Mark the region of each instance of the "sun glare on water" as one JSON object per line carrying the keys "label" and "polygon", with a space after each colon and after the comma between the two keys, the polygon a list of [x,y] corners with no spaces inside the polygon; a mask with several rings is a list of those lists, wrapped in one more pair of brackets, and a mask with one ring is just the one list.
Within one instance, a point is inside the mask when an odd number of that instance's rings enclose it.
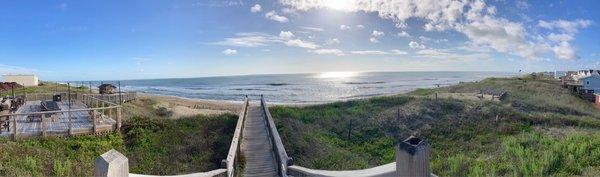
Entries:
{"label": "sun glare on water", "polygon": [[347,78],[354,77],[358,75],[358,73],[354,72],[326,72],[318,75],[317,78],[325,78],[329,79],[334,78],[332,79]]}

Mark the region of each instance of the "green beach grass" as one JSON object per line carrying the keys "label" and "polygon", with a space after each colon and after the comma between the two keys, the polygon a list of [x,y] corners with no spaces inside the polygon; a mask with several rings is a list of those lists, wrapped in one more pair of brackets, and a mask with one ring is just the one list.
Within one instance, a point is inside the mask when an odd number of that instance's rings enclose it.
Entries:
{"label": "green beach grass", "polygon": [[[413,135],[425,138],[431,146],[431,153],[430,157],[432,172],[441,176],[599,176],[600,167],[600,111],[591,104],[571,94],[565,89],[561,88],[558,81],[542,78],[524,77],[520,78],[489,78],[479,82],[465,83],[447,87],[431,89],[419,89],[410,93],[396,96],[382,97],[298,108],[294,107],[278,106],[271,108],[271,113],[275,119],[286,149],[297,165],[317,169],[340,170],[363,169],[394,162],[394,146],[397,141]],[[490,88],[507,91],[508,95],[503,101],[463,100],[448,98],[435,100],[433,93],[467,93],[476,92],[485,88]]]}

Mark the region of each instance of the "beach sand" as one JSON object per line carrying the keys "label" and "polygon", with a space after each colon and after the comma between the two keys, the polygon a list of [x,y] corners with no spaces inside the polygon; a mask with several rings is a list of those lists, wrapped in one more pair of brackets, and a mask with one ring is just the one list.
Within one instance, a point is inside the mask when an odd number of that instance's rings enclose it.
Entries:
{"label": "beach sand", "polygon": [[172,118],[177,118],[188,117],[198,115],[215,115],[227,113],[238,114],[241,109],[243,101],[236,102],[232,101],[204,100],[202,99],[194,99],[184,98],[173,96],[162,95],[146,94],[139,94],[139,99],[150,99],[156,101],[155,108],[165,107],[168,110],[173,112]]}

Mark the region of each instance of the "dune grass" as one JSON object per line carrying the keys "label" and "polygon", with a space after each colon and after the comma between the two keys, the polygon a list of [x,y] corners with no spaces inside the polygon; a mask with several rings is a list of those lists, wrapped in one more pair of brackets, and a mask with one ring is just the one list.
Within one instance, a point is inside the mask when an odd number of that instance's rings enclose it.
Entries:
{"label": "dune grass", "polygon": [[[102,137],[90,136],[85,136],[70,138],[25,139],[14,142],[0,136],[0,176],[93,176],[93,161],[100,155],[111,149],[115,149],[127,156],[129,160],[131,173],[158,175],[170,175],[209,171],[219,168],[222,159],[226,158],[238,115],[229,114],[206,116],[201,115],[174,120],[169,118],[168,113],[154,106],[158,101],[147,98],[142,98],[123,105],[124,123],[122,129],[122,134],[114,133]],[[15,89],[15,94],[48,93],[56,91],[63,92],[69,89],[66,85],[58,85],[51,83],[45,83],[40,86]],[[71,87],[72,92],[89,93],[89,87]],[[2,92],[0,95],[10,94],[10,92]]]}
{"label": "dune grass", "polygon": [[[590,103],[580,99],[559,86],[557,81],[546,79],[525,77],[523,78],[491,78],[478,82],[458,84],[454,86],[431,89],[419,89],[408,94],[388,97],[382,97],[298,108],[281,106],[271,108],[286,149],[297,165],[319,169],[339,170],[362,169],[394,162],[394,144],[410,135],[415,135],[426,138],[431,146],[431,168],[434,173],[441,176],[565,176],[598,174],[600,167],[599,160],[600,111]],[[435,100],[427,96],[436,93],[462,93],[477,92],[485,87],[507,91],[509,96],[503,101],[485,101],[459,100],[448,98]]]}

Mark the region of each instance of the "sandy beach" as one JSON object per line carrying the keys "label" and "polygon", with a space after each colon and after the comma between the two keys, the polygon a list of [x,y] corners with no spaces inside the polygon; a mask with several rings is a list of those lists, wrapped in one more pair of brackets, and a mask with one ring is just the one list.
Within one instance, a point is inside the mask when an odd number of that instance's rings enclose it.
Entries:
{"label": "sandy beach", "polygon": [[148,94],[144,93],[139,93],[138,95],[140,99],[147,99],[151,100],[156,101],[155,108],[165,108],[168,110],[173,112],[172,118],[177,118],[188,117],[198,115],[215,115],[227,113],[237,114],[241,109],[242,101],[237,102],[233,101],[204,100],[202,99],[192,99],[173,96],[163,95]]}

